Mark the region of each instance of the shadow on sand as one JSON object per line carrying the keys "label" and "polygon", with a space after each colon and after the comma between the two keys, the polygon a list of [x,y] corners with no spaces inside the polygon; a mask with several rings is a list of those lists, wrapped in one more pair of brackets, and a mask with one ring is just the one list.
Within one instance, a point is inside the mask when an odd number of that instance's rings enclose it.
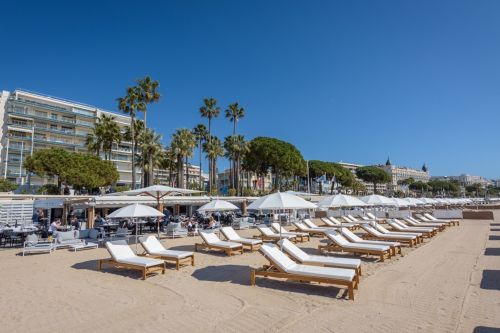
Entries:
{"label": "shadow on sand", "polygon": [[[142,274],[139,270],[125,269],[121,268],[117,268],[109,264],[103,264],[101,272],[99,269],[99,260],[90,260],[88,261],[80,262],[70,266],[75,269],[94,271],[95,272],[110,273],[123,276],[128,277],[135,279],[142,279]],[[151,276],[161,274],[161,273],[155,273],[148,276]]]}
{"label": "shadow on sand", "polygon": [[500,240],[500,235],[490,235],[489,238],[489,240]]}
{"label": "shadow on sand", "polygon": [[500,256],[500,248],[486,248],[484,254],[488,256]]}
{"label": "shadow on sand", "polygon": [[500,328],[487,327],[483,326],[478,326],[474,328],[473,333],[500,333]]}
{"label": "shadow on sand", "polygon": [[500,270],[483,270],[483,274],[480,286],[481,289],[492,290],[500,290]]}

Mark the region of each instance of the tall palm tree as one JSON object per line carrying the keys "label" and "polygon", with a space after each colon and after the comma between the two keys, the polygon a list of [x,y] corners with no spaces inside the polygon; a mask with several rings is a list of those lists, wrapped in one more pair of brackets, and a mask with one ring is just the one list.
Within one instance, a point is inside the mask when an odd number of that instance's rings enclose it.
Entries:
{"label": "tall palm tree", "polygon": [[[171,147],[175,154],[177,159],[177,176],[178,180],[177,185],[182,188],[187,188],[189,180],[188,167],[188,158],[192,157],[193,151],[196,145],[196,141],[194,136],[192,132],[188,129],[182,128],[184,129],[177,129],[175,133],[172,136]],[[186,165],[186,184],[184,184],[184,171],[183,166],[184,162]]]}
{"label": "tall palm tree", "polygon": [[225,117],[229,119],[233,124],[233,135],[237,134],[236,133],[236,126],[238,121],[245,116],[245,110],[244,108],[239,106],[238,102],[236,102],[231,104],[227,107],[229,108],[225,110]]}
{"label": "tall palm tree", "polygon": [[167,148],[164,148],[160,155],[158,159],[158,168],[162,170],[168,170],[169,172],[169,181],[167,185],[173,186],[172,182],[172,178],[173,170],[175,170],[176,164],[175,156],[172,155],[172,151],[169,147],[165,147]]}
{"label": "tall palm tree", "polygon": [[147,105],[151,103],[158,102],[161,96],[158,90],[159,86],[159,82],[152,80],[148,75],[143,78],[136,81],[137,85],[136,87],[138,96],[139,106],[139,110],[144,113],[144,124],[147,129]]}
{"label": "tall palm tree", "polygon": [[192,131],[197,141],[197,146],[199,149],[199,190],[204,190],[203,188],[202,173],[202,146],[203,142],[207,140],[208,136],[208,133],[206,127],[202,124],[198,124]]}
{"label": "tall palm tree", "polygon": [[[213,98],[204,98],[204,105],[199,109],[201,116],[208,119],[208,143],[210,143],[212,138],[211,131],[211,123],[212,119],[218,117],[220,113],[220,109],[217,105],[217,100]],[[214,175],[209,172],[209,190],[211,193],[214,179]],[[211,164],[211,160],[209,158],[209,170],[214,170]]]}
{"label": "tall palm tree", "polygon": [[[141,170],[144,169],[144,159],[138,159],[138,151],[140,144],[140,140],[145,130],[144,122],[139,119],[135,119],[132,126],[126,126],[124,130],[123,139],[132,143],[132,162],[134,166],[134,172],[136,166],[141,168]],[[144,184],[144,178],[145,177],[141,176],[141,188]],[[140,163],[136,162],[139,161]]]}
{"label": "tall palm tree", "polygon": [[131,121],[130,129],[131,133],[130,137],[132,144],[132,159],[131,163],[132,179],[132,189],[136,188],[136,171],[135,157],[137,152],[136,148],[134,131],[134,127],[136,115],[139,105],[139,96],[135,87],[129,87],[126,91],[126,95],[117,99],[118,105],[118,109],[126,114],[130,115]]}
{"label": "tall palm tree", "polygon": [[99,129],[96,126],[92,131],[92,133],[88,133],[86,138],[85,145],[88,151],[95,154],[95,155],[99,156],[102,149],[102,140],[101,142],[102,137],[98,134]]}
{"label": "tall palm tree", "polygon": [[225,138],[224,144],[225,152],[226,150],[225,156],[229,159],[232,166],[230,173],[230,183],[231,187],[235,189],[238,195],[241,191],[240,181],[241,165],[241,160],[243,155],[248,152],[248,146],[243,135],[232,135]]}
{"label": "tall palm tree", "polygon": [[[223,156],[224,154],[224,150],[221,142],[219,138],[215,136],[212,136],[209,140],[209,141],[204,143],[203,148],[209,159],[210,162],[211,160],[210,167],[210,174],[212,175],[212,179],[215,180],[216,170],[216,166],[217,158]],[[211,195],[213,191],[214,190],[210,190]]]}
{"label": "tall palm tree", "polygon": [[110,115],[102,114],[102,116],[100,117],[98,126],[100,127],[100,131],[102,135],[102,149],[105,154],[105,159],[111,160],[112,150],[114,143],[120,144],[122,138],[120,126],[116,122],[114,116]]}
{"label": "tall palm tree", "polygon": [[144,180],[144,186],[149,186],[153,184],[153,179],[154,167],[158,164],[158,160],[163,149],[161,142],[161,136],[150,129],[146,129],[143,134],[140,140],[141,144],[140,148],[141,148],[143,164],[144,166],[143,174]]}
{"label": "tall palm tree", "polygon": [[229,176],[230,180],[229,184],[229,188],[234,189],[235,187],[235,163],[236,157],[235,159],[236,151],[237,147],[235,143],[235,137],[236,136],[232,135],[231,136],[227,136],[224,140],[223,145],[225,151],[224,156],[229,159],[230,167],[230,174]]}

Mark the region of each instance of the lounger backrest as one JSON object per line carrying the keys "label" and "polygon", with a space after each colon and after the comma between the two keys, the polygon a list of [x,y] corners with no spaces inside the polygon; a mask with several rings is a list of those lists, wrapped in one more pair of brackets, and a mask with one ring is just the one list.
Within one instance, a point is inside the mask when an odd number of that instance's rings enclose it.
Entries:
{"label": "lounger backrest", "polygon": [[383,233],[389,233],[389,230],[388,230],[384,227],[377,223],[374,227],[379,231]]}
{"label": "lounger backrest", "polygon": [[278,247],[273,244],[263,244],[260,249],[260,250],[265,256],[282,270],[286,272],[286,271],[297,264],[290,259],[290,258],[280,251]]}
{"label": "lounger backrest", "polygon": [[266,236],[271,236],[276,234],[268,227],[259,226],[257,227],[260,232]]}
{"label": "lounger backrest", "polygon": [[105,243],[105,245],[108,251],[112,257],[116,260],[120,260],[134,257],[136,256],[125,240],[117,240],[115,241],[110,241]]}
{"label": "lounger backrest", "polygon": [[367,213],[366,215],[371,219],[376,219],[376,216],[375,215],[371,213]]}
{"label": "lounger backrest", "polygon": [[327,218],[321,218],[320,220],[325,224],[328,226],[334,226],[334,224]]}
{"label": "lounger backrest", "polygon": [[222,226],[221,231],[227,239],[233,241],[237,240],[241,238],[235,231],[232,227],[223,227]]}
{"label": "lounger backrest", "polygon": [[213,232],[201,231],[200,229],[199,233],[201,237],[202,237],[207,244],[213,244],[219,242],[220,242],[220,240],[218,236]]}
{"label": "lounger backrest", "polygon": [[415,214],[416,217],[421,220],[426,222],[430,222],[428,221],[430,220],[420,214]]}
{"label": "lounger backrest", "polygon": [[436,221],[437,219],[435,217],[428,213],[425,213],[424,216],[428,218],[430,220]]}
{"label": "lounger backrest", "polygon": [[366,221],[370,221],[370,218],[366,216],[361,216],[362,220]]}
{"label": "lounger backrest", "polygon": [[372,235],[377,236],[384,236],[381,233],[372,226],[368,224],[362,224],[361,227],[366,231]]}
{"label": "lounger backrest", "polygon": [[282,228],[280,224],[276,222],[274,222],[273,224],[272,222],[272,227],[278,232],[280,232],[281,229],[281,233],[283,233],[288,232],[283,228]]}
{"label": "lounger backrest", "polygon": [[290,241],[287,239],[283,239],[277,243],[281,245],[282,249],[294,258],[300,261],[300,262],[307,261],[309,257],[309,255],[303,251]]}
{"label": "lounger backrest", "polygon": [[350,229],[345,228],[341,228],[341,231],[342,235],[346,237],[349,241],[354,242],[359,242],[363,240],[358,236],[349,230]]}
{"label": "lounger backrest", "polygon": [[317,228],[318,226],[314,224],[311,220],[308,219],[304,219],[303,221],[305,225],[306,224],[308,227],[313,228]]}
{"label": "lounger backrest", "polygon": [[359,220],[353,216],[349,214],[350,215],[347,215],[350,220],[354,222],[359,222]]}
{"label": "lounger backrest", "polygon": [[300,230],[304,230],[306,227],[303,223],[297,222],[291,222]]}
{"label": "lounger backrest", "polygon": [[343,216],[341,217],[345,222],[349,223],[353,223],[353,221],[349,218],[347,216]]}
{"label": "lounger backrest", "polygon": [[394,220],[388,220],[387,223],[394,228],[398,230],[401,230],[401,226],[393,221]]}
{"label": "lounger backrest", "polygon": [[332,230],[329,230],[325,232],[325,233],[329,239],[333,241],[335,243],[340,246],[344,246],[349,244],[349,242],[342,236],[337,232]]}
{"label": "lounger backrest", "polygon": [[331,222],[337,226],[340,226],[342,223],[334,217],[332,216],[329,217],[329,218]]}
{"label": "lounger backrest", "polygon": [[398,225],[403,228],[407,228],[408,226],[403,223],[398,219],[392,219],[392,221]]}
{"label": "lounger backrest", "polygon": [[156,253],[166,250],[155,236],[149,236],[147,237],[140,237],[139,240],[141,244],[148,253]]}

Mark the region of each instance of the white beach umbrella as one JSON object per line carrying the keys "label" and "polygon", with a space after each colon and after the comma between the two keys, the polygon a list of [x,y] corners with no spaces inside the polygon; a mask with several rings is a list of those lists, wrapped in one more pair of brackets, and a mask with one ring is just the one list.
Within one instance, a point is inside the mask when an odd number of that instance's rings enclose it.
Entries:
{"label": "white beach umbrella", "polygon": [[359,199],[362,201],[367,204],[377,206],[393,206],[395,205],[394,201],[387,197],[379,195],[373,194],[371,195],[365,196]]}
{"label": "white beach umbrella", "polygon": [[400,207],[407,207],[411,205],[413,205],[412,204],[405,200],[401,198],[390,198],[394,203],[395,206]]}
{"label": "white beach umbrella", "polygon": [[314,204],[299,197],[288,193],[281,192],[277,192],[259,198],[253,202],[248,206],[248,209],[253,210],[269,210],[292,209],[314,209],[318,207]]}
{"label": "white beach umbrella", "polygon": [[238,210],[239,208],[233,204],[227,201],[218,199],[215,199],[206,204],[202,206],[197,210],[198,212],[215,211],[231,211]]}
{"label": "white beach umbrella", "polygon": [[290,190],[285,192],[286,193],[298,196],[306,197],[309,196],[318,196],[318,194],[305,192],[295,191]]}
{"label": "white beach umbrella", "polygon": [[322,200],[318,203],[318,207],[359,207],[365,206],[369,205],[355,197],[347,195],[341,194],[336,194],[338,195],[330,196]]}
{"label": "white beach umbrella", "polygon": [[405,198],[405,200],[406,200],[410,203],[414,205],[425,205],[425,203],[418,199],[409,197],[410,198]]}
{"label": "white beach umbrella", "polygon": [[[129,205],[121,208],[113,212],[106,217],[111,218],[133,218],[134,223],[136,218],[153,217],[160,217],[165,215],[156,209],[152,207],[136,203],[136,204]],[[137,252],[137,223],[135,233],[136,231],[136,254]]]}
{"label": "white beach umbrella", "polygon": [[420,201],[424,202],[424,203],[429,205],[433,205],[437,203],[437,201],[431,198],[419,198]]}

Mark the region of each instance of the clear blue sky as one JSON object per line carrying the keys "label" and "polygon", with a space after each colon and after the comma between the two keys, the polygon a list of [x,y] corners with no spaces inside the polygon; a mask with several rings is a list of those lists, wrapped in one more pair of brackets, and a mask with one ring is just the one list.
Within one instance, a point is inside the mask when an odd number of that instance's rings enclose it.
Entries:
{"label": "clear blue sky", "polygon": [[[426,161],[432,175],[452,175],[465,172],[495,178],[500,177],[500,1],[402,1],[144,1],[11,1],[3,4],[0,26],[2,34],[0,88],[6,90],[22,88],[79,101],[116,111],[116,100],[135,79],[148,75],[161,82],[162,101],[151,107],[147,122],[164,135],[166,144],[175,128],[193,126],[202,121],[198,111],[204,97],[216,97],[223,108],[236,100],[247,109],[247,114],[237,129],[248,138],[259,136],[274,136],[295,144],[306,158],[361,163],[383,163],[389,154],[394,164],[419,167]],[[214,133],[222,138],[230,134],[231,124],[222,117],[214,122]]]}

